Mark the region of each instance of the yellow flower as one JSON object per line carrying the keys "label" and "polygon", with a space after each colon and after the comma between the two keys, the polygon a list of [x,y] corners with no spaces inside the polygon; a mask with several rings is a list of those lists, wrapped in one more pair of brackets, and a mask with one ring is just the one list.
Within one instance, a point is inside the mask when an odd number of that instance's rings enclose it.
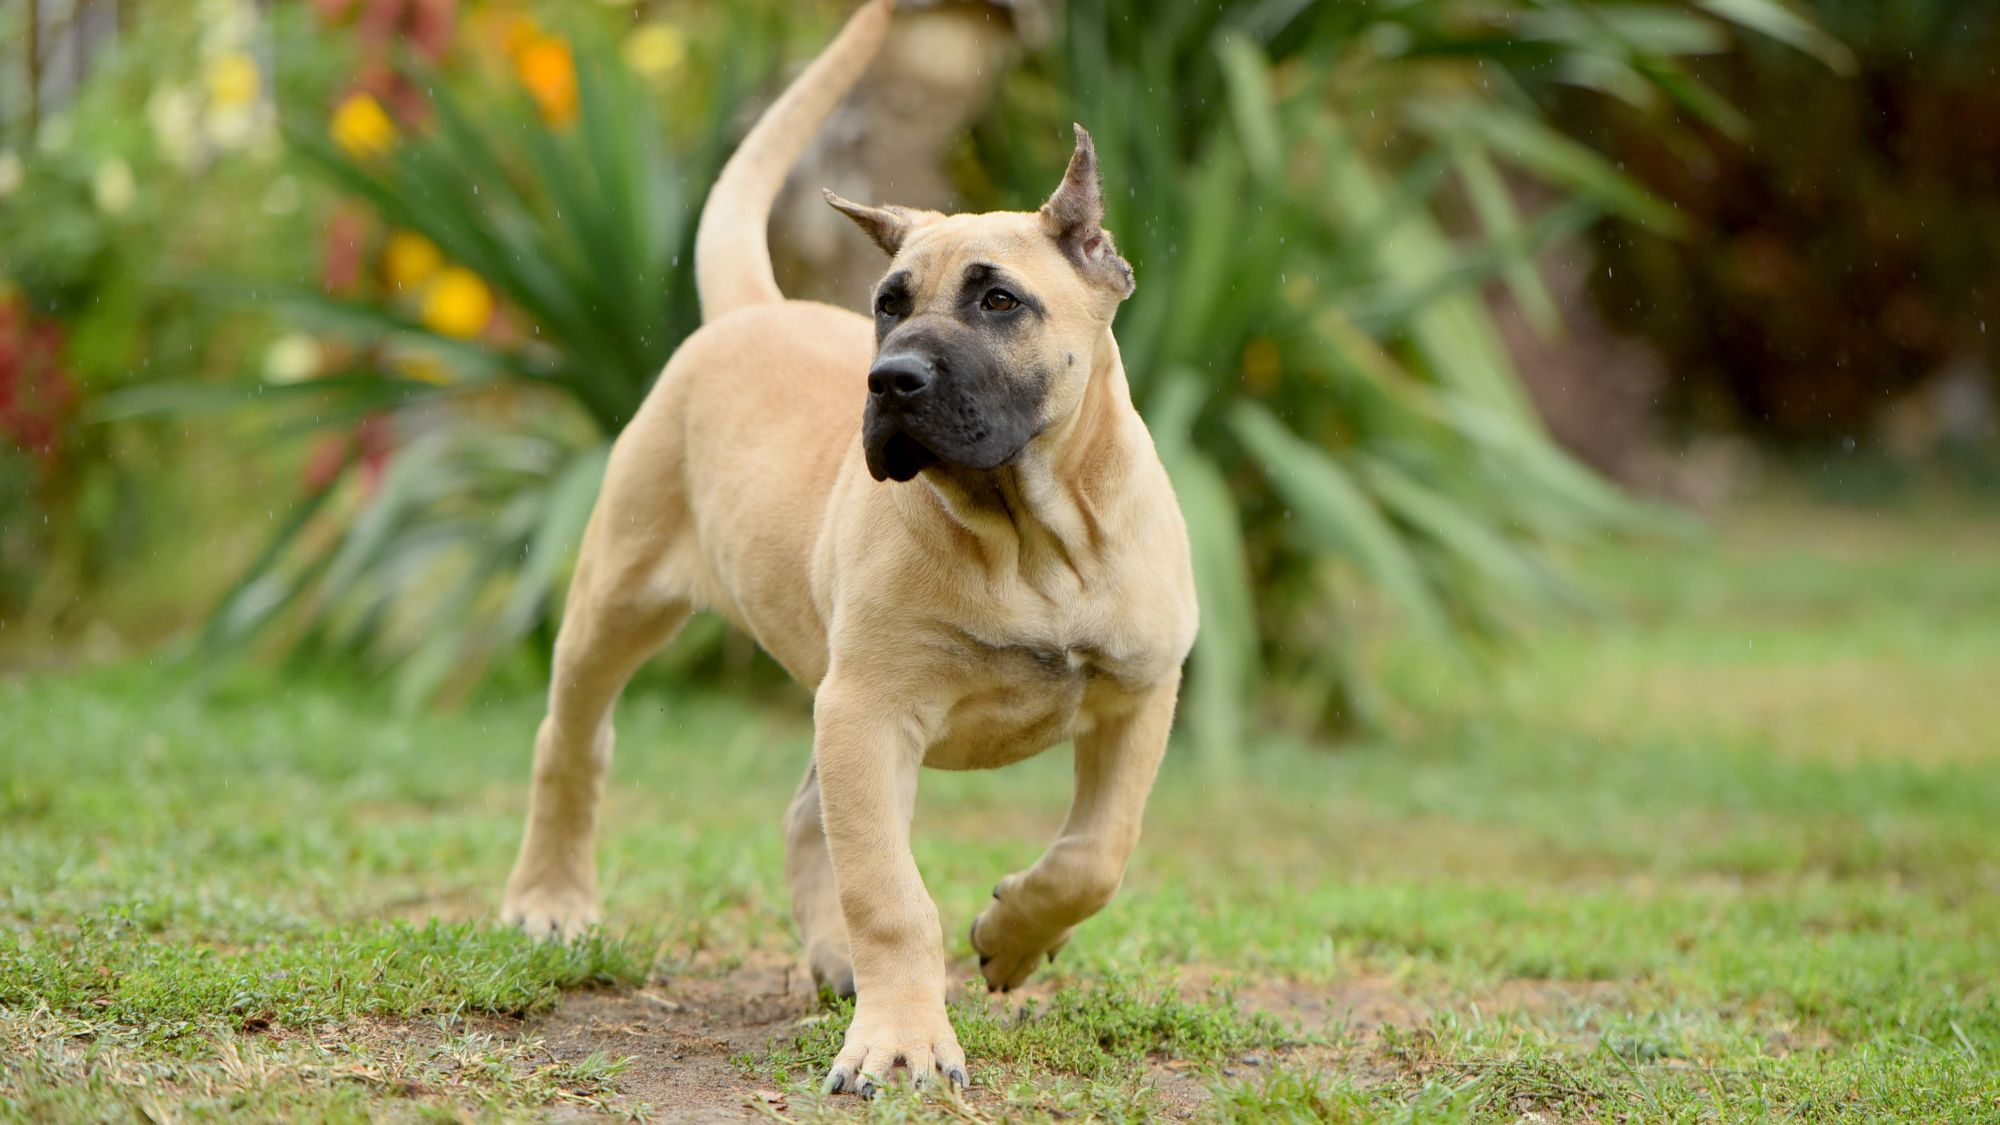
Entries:
{"label": "yellow flower", "polygon": [[636,29],[626,37],[621,49],[623,60],[632,71],[648,81],[657,81],[674,70],[683,62],[686,52],[685,40],[677,27],[668,23],[652,23]]}
{"label": "yellow flower", "polygon": [[367,93],[355,93],[346,98],[335,110],[331,124],[331,133],[336,143],[354,157],[365,158],[386,154],[395,142],[398,132],[394,123],[378,101]]}
{"label": "yellow flower", "polygon": [[219,55],[210,65],[206,77],[210,101],[215,105],[232,107],[248,105],[257,97],[260,85],[260,76],[257,66],[249,54],[239,49]]}
{"label": "yellow flower", "polygon": [[422,317],[425,324],[440,334],[460,338],[469,338],[478,334],[491,319],[494,303],[491,291],[478,275],[462,267],[450,266],[440,271],[431,283],[425,296]]}
{"label": "yellow flower", "polygon": [[385,274],[390,283],[400,291],[415,292],[435,275],[443,264],[443,257],[438,248],[422,235],[406,230],[397,230],[390,235],[383,252],[383,265]]}
{"label": "yellow flower", "polygon": [[558,37],[537,35],[519,47],[514,56],[518,78],[537,103],[546,122],[553,125],[563,125],[573,121],[577,113],[577,83],[573,58],[567,43]]}

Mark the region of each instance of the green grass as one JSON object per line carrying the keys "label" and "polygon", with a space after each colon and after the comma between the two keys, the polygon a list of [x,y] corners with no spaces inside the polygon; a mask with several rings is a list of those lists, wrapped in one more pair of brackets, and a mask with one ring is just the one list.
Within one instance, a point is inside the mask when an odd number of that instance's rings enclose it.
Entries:
{"label": "green grass", "polygon": [[[1882,517],[1774,504],[1727,514],[1710,544],[1621,547],[1582,560],[1621,613],[1544,629],[1531,646],[1466,669],[1389,645],[1379,655],[1408,708],[1379,739],[1329,750],[1272,741],[1249,751],[1232,778],[1180,754],[1168,762],[1126,890],[1023,999],[1004,1004],[967,989],[953,1004],[977,1088],[963,1107],[898,1091],[865,1108],[812,1092],[845,1024],[846,1006],[769,1016],[772,1034],[713,1050],[723,1102],[788,1117],[1434,1121],[1983,1121],[2000,1112],[2000,614],[2000,514],[1961,509]],[[397,716],[370,690],[242,670],[197,693],[181,668],[133,664],[0,683],[0,1116],[22,1119],[528,1117],[673,1110],[681,1057],[644,1034],[565,1052],[541,1042],[570,1004],[697,984],[724,998],[791,950],[776,821],[810,747],[804,713],[649,688],[626,702],[602,849],[607,929],[577,949],[535,947],[489,925],[517,837],[536,698],[485,698],[457,714]],[[1032,861],[1064,807],[1066,754],[997,774],[926,776],[917,847],[962,978],[974,975],[962,933],[998,876]]]}

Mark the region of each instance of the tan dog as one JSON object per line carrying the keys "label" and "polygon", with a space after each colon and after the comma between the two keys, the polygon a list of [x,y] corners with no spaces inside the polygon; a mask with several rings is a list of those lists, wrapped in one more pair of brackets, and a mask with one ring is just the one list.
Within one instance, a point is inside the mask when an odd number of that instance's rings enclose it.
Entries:
{"label": "tan dog", "polygon": [[871,0],[760,121],[721,174],[701,217],[695,265],[706,324],[684,342],[615,448],[584,542],[556,648],[549,714],[539,729],[527,830],[502,913],[533,934],[571,937],[595,921],[594,824],[612,748],[611,707],[629,677],[698,607],[715,610],[749,633],[815,695],[815,758],[785,819],[788,884],[810,964],[821,983],[857,992],[856,1012],[826,1086],[869,1093],[900,1062],[921,1083],[940,1073],[962,1086],[965,1060],[945,1011],[947,969],[939,918],[911,854],[910,831],[919,770],[1001,767],[1074,737],[1076,795],[1058,839],[1033,867],[1003,879],[970,934],[990,987],[1017,986],[1119,887],[1166,741],[1196,614],[1186,532],[1165,472],[1129,395],[1110,321],[1133,281],[1104,230],[1094,151],[1082,129],[1064,182],[1040,212],[949,216],[833,201],[892,255],[872,320],[823,305],[785,301],[772,277],[763,227],[785,171],[882,42],[892,6]]}

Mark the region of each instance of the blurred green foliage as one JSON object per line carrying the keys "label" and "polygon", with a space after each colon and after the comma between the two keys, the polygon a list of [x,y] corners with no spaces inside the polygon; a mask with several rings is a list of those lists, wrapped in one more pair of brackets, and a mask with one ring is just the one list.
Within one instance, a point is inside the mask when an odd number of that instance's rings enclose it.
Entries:
{"label": "blurred green foliage", "polygon": [[[222,299],[308,333],[306,371],[238,389],[284,435],[324,431],[300,498],[212,615],[202,640],[212,650],[272,639],[294,653],[394,669],[398,697],[408,703],[459,697],[528,635],[546,653],[574,550],[596,494],[610,440],[631,416],[672,348],[700,323],[690,273],[694,224],[704,188],[718,170],[754,70],[723,64],[726,43],[771,42],[770,9],[716,9],[701,23],[647,25],[620,38],[613,22],[558,18],[559,34],[520,11],[494,6],[467,19],[447,60],[405,62],[409,88],[422,87],[422,118],[393,117],[371,93],[313,91],[286,102],[285,141],[300,168],[360,207],[365,217],[329,255],[355,262],[296,285],[237,279],[211,288]],[[124,402],[145,413],[203,408],[220,401],[210,385],[157,386]],[[697,55],[651,71],[632,63],[635,41],[673,60],[693,41]],[[344,36],[321,28],[286,45],[286,56]]]}
{"label": "blurred green foliage", "polygon": [[[470,687],[490,660],[548,621],[601,479],[608,440],[630,418],[672,346],[700,323],[693,292],[678,264],[690,260],[699,189],[719,169],[723,128],[712,124],[689,149],[673,152],[653,100],[600,36],[586,35],[576,66],[575,122],[552,123],[520,86],[470,72],[426,75],[431,127],[381,153],[343,151],[308,106],[297,107],[286,141],[305,164],[398,231],[433,247],[445,263],[414,312],[395,284],[342,297],[313,284],[256,293],[300,325],[352,343],[347,369],[299,386],[321,418],[352,420],[383,412],[396,419],[395,450],[382,467],[356,451],[343,474],[362,495],[339,498],[331,481],[314,492],[222,604],[208,632],[211,643],[237,643],[290,612],[299,642],[312,649],[397,666],[401,697],[414,702]],[[470,270],[507,312],[508,331],[488,331],[483,314],[461,324],[441,298],[448,270]]]}

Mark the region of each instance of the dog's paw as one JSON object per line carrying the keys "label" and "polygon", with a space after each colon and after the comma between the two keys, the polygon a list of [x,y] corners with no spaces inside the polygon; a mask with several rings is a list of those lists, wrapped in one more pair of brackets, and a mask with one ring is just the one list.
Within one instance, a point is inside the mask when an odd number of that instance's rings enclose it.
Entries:
{"label": "dog's paw", "polygon": [[509,890],[501,911],[501,921],[539,940],[573,941],[599,922],[599,917],[594,894],[581,888],[537,889]]}
{"label": "dog's paw", "polygon": [[960,1090],[968,1084],[965,1057],[940,1000],[924,1005],[870,1005],[864,997],[859,1004],[840,1051],[822,1086],[825,1093],[853,1092],[867,1099],[888,1083],[899,1066],[919,1088],[931,1085],[941,1078]]}
{"label": "dog's paw", "polygon": [[1021,985],[1041,963],[1053,961],[1070,939],[1074,928],[1063,928],[1051,931],[1036,931],[1009,912],[1000,891],[996,890],[993,902],[973,921],[968,938],[979,959],[981,973],[991,990],[1005,992]]}

